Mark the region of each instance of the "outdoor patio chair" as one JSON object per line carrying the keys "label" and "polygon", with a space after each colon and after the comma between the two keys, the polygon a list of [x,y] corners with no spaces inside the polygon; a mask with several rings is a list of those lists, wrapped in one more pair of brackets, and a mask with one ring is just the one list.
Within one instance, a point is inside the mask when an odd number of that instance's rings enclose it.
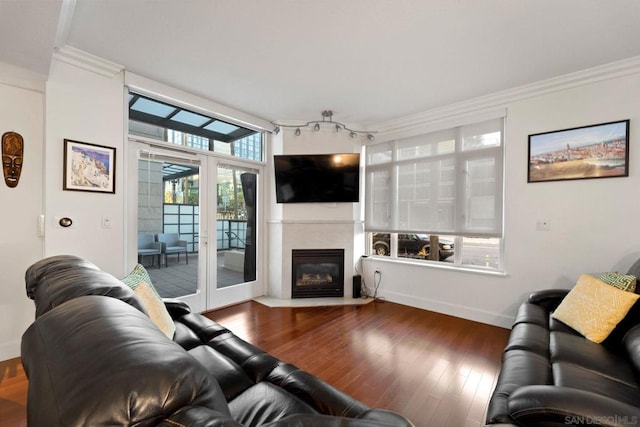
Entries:
{"label": "outdoor patio chair", "polygon": [[157,240],[162,246],[162,252],[164,255],[165,262],[165,266],[168,266],[167,256],[173,254],[178,254],[178,263],[180,260],[180,254],[184,252],[187,265],[188,263],[187,241],[179,239],[179,235],[176,233],[161,233],[157,235]]}
{"label": "outdoor patio chair", "polygon": [[158,261],[158,265],[160,268],[161,264],[162,245],[158,242],[156,242],[153,234],[145,233],[139,233],[138,238],[138,262],[142,264],[144,256],[152,256],[152,267],[155,262],[155,257],[157,254]]}

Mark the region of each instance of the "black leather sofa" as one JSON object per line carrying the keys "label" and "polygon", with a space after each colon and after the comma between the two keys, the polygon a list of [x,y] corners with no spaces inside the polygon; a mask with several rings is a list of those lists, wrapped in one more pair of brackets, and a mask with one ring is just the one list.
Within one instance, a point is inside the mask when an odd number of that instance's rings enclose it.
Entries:
{"label": "black leather sofa", "polygon": [[[584,425],[595,426],[627,426],[640,424],[640,302],[636,303],[608,337],[600,345],[590,341],[563,323],[550,316],[570,290],[563,289],[536,291],[521,305],[514,321],[509,340],[503,354],[501,371],[487,409],[486,425],[551,426]],[[640,260],[630,268],[628,273],[640,279]]]}
{"label": "black leather sofa", "polygon": [[150,321],[141,302],[129,287],[86,260],[73,256],[54,256],[35,263],[26,271],[26,291],[36,304],[36,320],[22,336],[22,362],[29,380],[27,412],[29,426],[183,426],[412,426],[411,422],[397,414],[386,410],[370,408],[310,374],[279,360],[241,339],[222,326],[199,314],[192,313],[187,305],[179,301],[165,301],[177,329],[172,341]]}

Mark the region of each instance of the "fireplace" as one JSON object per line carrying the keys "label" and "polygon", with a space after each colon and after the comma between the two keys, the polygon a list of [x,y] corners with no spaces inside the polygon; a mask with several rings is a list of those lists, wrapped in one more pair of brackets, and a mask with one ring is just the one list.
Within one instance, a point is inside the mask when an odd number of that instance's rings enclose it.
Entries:
{"label": "fireplace", "polygon": [[292,298],[325,297],[344,297],[344,249],[292,249]]}

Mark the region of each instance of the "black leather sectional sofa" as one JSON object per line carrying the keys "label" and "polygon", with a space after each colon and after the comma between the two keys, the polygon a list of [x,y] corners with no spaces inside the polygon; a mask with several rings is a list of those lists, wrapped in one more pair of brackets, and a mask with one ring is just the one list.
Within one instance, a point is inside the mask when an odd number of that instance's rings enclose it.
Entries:
{"label": "black leather sectional sofa", "polygon": [[[488,425],[549,426],[585,425],[594,426],[620,426],[640,425],[640,302],[636,303],[608,337],[600,344],[590,341],[566,325],[550,316],[570,290],[547,290],[533,293],[520,307],[513,325],[509,340],[503,354],[503,363],[496,387],[489,403],[486,421]],[[626,273],[640,278],[640,260]]]}
{"label": "black leather sectional sofa", "polygon": [[231,331],[201,315],[191,312],[188,306],[178,301],[165,301],[176,328],[171,340],[151,322],[142,303],[130,288],[86,260],[72,256],[56,256],[36,262],[26,272],[26,291],[36,304],[36,319],[22,337],[22,360],[29,382],[27,410],[29,426],[202,426],[412,426],[411,422],[400,415],[386,410],[370,408],[310,374],[277,359],[234,335]]}

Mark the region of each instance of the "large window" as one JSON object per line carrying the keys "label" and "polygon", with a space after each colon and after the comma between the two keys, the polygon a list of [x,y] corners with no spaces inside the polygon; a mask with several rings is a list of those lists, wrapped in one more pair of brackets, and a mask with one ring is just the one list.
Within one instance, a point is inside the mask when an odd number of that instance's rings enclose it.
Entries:
{"label": "large window", "polygon": [[191,111],[131,92],[129,96],[129,133],[161,140],[169,143],[207,151],[211,151],[236,157],[258,161],[263,161],[263,133]]}
{"label": "large window", "polygon": [[491,120],[368,146],[366,150],[366,181],[365,225],[369,235],[371,252],[376,255],[436,261],[501,270],[501,254],[503,198],[503,118]]}

